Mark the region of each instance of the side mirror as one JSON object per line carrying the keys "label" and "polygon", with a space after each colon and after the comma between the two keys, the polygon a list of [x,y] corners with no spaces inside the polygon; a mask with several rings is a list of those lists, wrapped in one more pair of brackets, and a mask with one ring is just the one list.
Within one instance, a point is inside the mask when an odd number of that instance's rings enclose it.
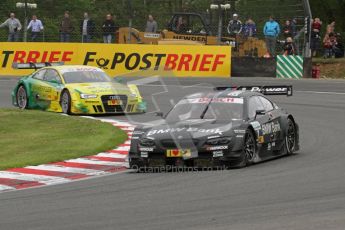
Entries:
{"label": "side mirror", "polygon": [[256,110],[255,118],[259,115],[265,115],[265,110]]}
{"label": "side mirror", "polygon": [[162,117],[164,116],[163,112],[157,112],[156,111],[155,116]]}
{"label": "side mirror", "polygon": [[114,81],[121,84],[123,83],[123,79],[118,77],[114,77]]}

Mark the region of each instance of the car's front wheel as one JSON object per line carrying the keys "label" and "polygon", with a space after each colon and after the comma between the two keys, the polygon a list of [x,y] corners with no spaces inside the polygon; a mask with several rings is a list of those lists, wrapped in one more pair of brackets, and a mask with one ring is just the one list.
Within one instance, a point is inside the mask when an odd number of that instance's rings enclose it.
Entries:
{"label": "car's front wheel", "polygon": [[245,134],[244,140],[243,143],[241,160],[239,164],[235,167],[244,167],[246,166],[254,163],[257,157],[257,149],[255,137],[252,131],[248,129]]}
{"label": "car's front wheel", "polygon": [[17,104],[20,109],[24,109],[28,107],[28,98],[26,90],[24,86],[23,85],[19,86],[16,94],[16,96]]}
{"label": "car's front wheel", "polygon": [[287,128],[287,133],[285,138],[285,142],[286,152],[288,155],[291,154],[295,151],[296,145],[296,135],[297,137],[296,131],[296,127],[294,123],[291,119],[288,119]]}
{"label": "car's front wheel", "polygon": [[68,90],[64,90],[61,95],[61,98],[60,102],[62,110],[63,113],[67,114],[71,114],[71,98],[70,94]]}

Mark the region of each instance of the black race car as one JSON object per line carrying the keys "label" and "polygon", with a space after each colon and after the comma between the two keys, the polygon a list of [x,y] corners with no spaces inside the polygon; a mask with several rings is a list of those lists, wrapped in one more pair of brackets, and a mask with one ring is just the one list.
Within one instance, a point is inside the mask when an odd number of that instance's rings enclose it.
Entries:
{"label": "black race car", "polygon": [[299,129],[294,117],[276,105],[265,95],[283,95],[292,96],[292,86],[242,86],[240,87],[217,87],[214,91],[199,93],[187,96],[177,103],[164,118],[164,123],[152,126],[138,126],[133,132],[129,157],[130,167],[136,169],[171,166],[182,167],[242,167],[278,156],[291,154],[299,149]]}

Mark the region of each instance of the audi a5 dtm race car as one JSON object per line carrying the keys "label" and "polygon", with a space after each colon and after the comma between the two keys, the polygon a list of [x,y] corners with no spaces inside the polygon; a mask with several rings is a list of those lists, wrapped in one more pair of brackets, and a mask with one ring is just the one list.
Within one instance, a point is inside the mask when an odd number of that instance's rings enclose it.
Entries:
{"label": "audi a5 dtm race car", "polygon": [[14,63],[14,67],[20,69],[37,69],[32,74],[22,77],[18,82],[12,93],[12,99],[13,105],[23,109],[37,109],[55,112],[62,112],[68,114],[76,114],[135,113],[142,113],[146,111],[146,104],[143,100],[136,85],[124,85],[119,83],[113,82],[107,74],[99,68],[95,67],[79,65],[63,65],[63,63],[28,63],[18,64]]}
{"label": "audi a5 dtm race car", "polygon": [[187,96],[181,100],[164,116],[165,120],[160,124],[152,126],[137,126],[133,133],[129,155],[130,168],[163,167],[167,166],[188,167],[243,167],[247,165],[283,155],[291,154],[299,149],[299,132],[298,125],[294,117],[271,101],[266,95],[283,95],[292,96],[292,86],[245,86],[241,87],[218,87],[214,91],[198,93]]}

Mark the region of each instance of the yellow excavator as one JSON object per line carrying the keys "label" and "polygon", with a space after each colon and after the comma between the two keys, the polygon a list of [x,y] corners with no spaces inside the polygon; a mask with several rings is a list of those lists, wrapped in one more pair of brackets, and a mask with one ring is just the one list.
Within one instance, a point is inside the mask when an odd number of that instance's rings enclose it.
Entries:
{"label": "yellow excavator", "polygon": [[205,45],[227,45],[233,47],[233,56],[248,56],[263,57],[267,51],[265,42],[256,38],[242,38],[241,36],[233,37],[221,36],[220,39],[212,29],[213,28],[203,15],[196,13],[189,13],[183,12],[181,13],[175,13],[171,18],[166,28],[158,33],[143,32],[133,28],[127,27],[123,27],[118,30],[117,39],[117,43],[124,44],[172,44]]}

